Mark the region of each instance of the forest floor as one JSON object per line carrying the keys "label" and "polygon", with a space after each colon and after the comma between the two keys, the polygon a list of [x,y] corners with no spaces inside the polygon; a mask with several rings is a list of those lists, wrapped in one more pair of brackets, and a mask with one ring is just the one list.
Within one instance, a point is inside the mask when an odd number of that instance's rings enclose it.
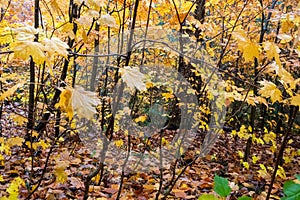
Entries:
{"label": "forest floor", "polygon": [[[45,165],[50,146],[44,149],[39,147],[32,153],[28,147],[20,146],[14,146],[11,150],[11,155],[4,155],[5,160],[0,166],[0,173],[4,180],[0,182],[0,197],[8,195],[7,189],[12,180],[16,177],[20,177],[27,183],[20,190],[19,195],[19,199],[24,199],[28,194],[29,180],[35,184],[40,180],[45,166],[48,168],[43,176],[43,180],[37,190],[31,197],[31,199],[82,199],[84,194],[84,180],[89,173],[96,168],[98,162],[97,155],[84,146],[82,142],[69,138],[65,138],[65,141],[61,141],[55,144],[47,165]],[[241,159],[238,151],[244,151],[246,141],[232,138],[230,132],[219,136],[218,140],[210,154],[203,158],[198,158],[193,165],[188,167],[186,171],[178,181],[167,199],[196,199],[204,193],[213,193],[214,175],[217,174],[228,179],[232,190],[231,195],[226,199],[236,199],[244,194],[253,197],[253,199],[265,199],[271,178],[271,172],[267,173],[263,173],[259,165],[262,164],[267,167],[274,167],[274,155],[266,145],[261,145],[253,144],[251,153],[260,159],[255,164],[253,160],[249,159],[249,169],[245,168],[241,163]],[[121,199],[138,199],[143,200],[155,198],[159,183],[159,167],[140,172],[126,174],[124,181]],[[97,184],[99,176],[95,177],[89,190],[90,199],[114,199],[117,194],[119,186],[121,174],[120,167],[122,163],[111,163],[109,156],[105,161],[103,177],[101,184]],[[300,157],[296,157],[288,164],[284,164],[286,178],[277,176],[272,192],[272,199],[280,199],[283,195],[283,182],[289,179],[293,179],[295,174],[299,173]],[[25,130],[19,126],[12,120],[7,119],[6,123],[2,123],[2,137],[6,138],[13,137],[25,137]],[[55,174],[54,172],[58,161],[67,162],[67,167],[61,175],[67,174],[66,181],[62,183],[57,182],[57,169]],[[171,165],[164,167],[164,184],[168,182],[172,175]],[[195,142],[195,148],[189,148],[192,153],[200,146],[201,136],[196,144]],[[31,156],[34,152],[34,159],[32,163]],[[171,130],[167,133],[174,134]],[[50,138],[52,133],[47,133]],[[294,139],[300,141],[299,137]],[[178,167],[177,171],[180,171],[180,167]]]}

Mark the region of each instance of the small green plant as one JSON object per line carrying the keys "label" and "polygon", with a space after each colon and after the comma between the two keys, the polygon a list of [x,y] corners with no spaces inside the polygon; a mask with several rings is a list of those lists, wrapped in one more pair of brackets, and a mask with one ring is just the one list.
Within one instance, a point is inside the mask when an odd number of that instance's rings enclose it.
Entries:
{"label": "small green plant", "polygon": [[[229,185],[228,179],[221,177],[217,175],[215,175],[214,180],[214,191],[219,195],[217,196],[213,194],[206,194],[202,195],[197,199],[200,200],[213,200],[226,199],[226,197],[230,195],[232,189],[231,188]],[[241,196],[243,197],[239,197],[238,200],[251,200],[251,197],[245,196]]]}
{"label": "small green plant", "polygon": [[297,178],[294,180],[289,180],[285,182],[283,188],[285,196],[280,199],[283,200],[299,200],[300,198],[300,176],[299,174],[294,176]]}

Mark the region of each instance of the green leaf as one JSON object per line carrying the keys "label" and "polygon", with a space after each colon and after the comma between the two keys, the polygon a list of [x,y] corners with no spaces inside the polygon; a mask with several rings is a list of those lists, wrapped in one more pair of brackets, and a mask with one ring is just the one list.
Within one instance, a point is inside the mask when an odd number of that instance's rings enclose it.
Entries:
{"label": "green leaf", "polygon": [[300,182],[300,174],[296,174],[295,176]]}
{"label": "green leaf", "polygon": [[241,196],[243,197],[239,197],[238,200],[251,200],[252,198],[248,196]]}
{"label": "green leaf", "polygon": [[215,175],[214,180],[214,191],[222,197],[225,197],[229,195],[231,191],[231,188],[229,187],[228,180],[225,178],[221,177],[217,175]]}
{"label": "green leaf", "polygon": [[285,197],[281,198],[281,200],[299,200],[300,198],[300,184],[298,184],[291,180],[285,182],[283,187],[284,191]]}
{"label": "green leaf", "polygon": [[217,197],[212,194],[205,194],[201,195],[198,199],[199,200],[219,200]]}

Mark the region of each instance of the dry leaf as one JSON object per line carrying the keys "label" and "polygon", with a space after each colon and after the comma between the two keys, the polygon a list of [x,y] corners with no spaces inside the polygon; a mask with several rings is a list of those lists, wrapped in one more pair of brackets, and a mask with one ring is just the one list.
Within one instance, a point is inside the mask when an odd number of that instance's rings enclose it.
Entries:
{"label": "dry leaf", "polygon": [[74,111],[76,111],[79,117],[81,118],[85,118],[89,119],[93,118],[94,114],[96,114],[97,113],[96,106],[100,104],[100,101],[96,95],[96,93],[84,90],[84,88],[76,86],[73,90],[72,100],[72,104]]}
{"label": "dry leaf", "polygon": [[108,14],[104,14],[106,15],[102,15],[100,21],[101,22],[106,25],[110,27],[114,27],[117,26],[115,18]]}
{"label": "dry leaf", "polygon": [[127,85],[129,87],[133,90],[135,88],[139,90],[146,90],[146,85],[144,81],[145,77],[145,75],[141,73],[137,67],[132,68],[129,66],[125,66],[124,68],[120,69],[121,76],[123,80]]}

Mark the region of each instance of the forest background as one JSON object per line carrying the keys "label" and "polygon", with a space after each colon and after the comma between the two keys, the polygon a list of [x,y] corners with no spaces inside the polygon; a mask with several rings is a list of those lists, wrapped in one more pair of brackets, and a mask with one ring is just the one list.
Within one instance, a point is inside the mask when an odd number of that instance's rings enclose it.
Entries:
{"label": "forest background", "polygon": [[300,199],[300,134],[300,72],[299,68],[300,46],[300,3],[296,0],[146,0],[71,0],[67,1],[55,0],[0,0],[0,91],[0,199],[192,199]]}

